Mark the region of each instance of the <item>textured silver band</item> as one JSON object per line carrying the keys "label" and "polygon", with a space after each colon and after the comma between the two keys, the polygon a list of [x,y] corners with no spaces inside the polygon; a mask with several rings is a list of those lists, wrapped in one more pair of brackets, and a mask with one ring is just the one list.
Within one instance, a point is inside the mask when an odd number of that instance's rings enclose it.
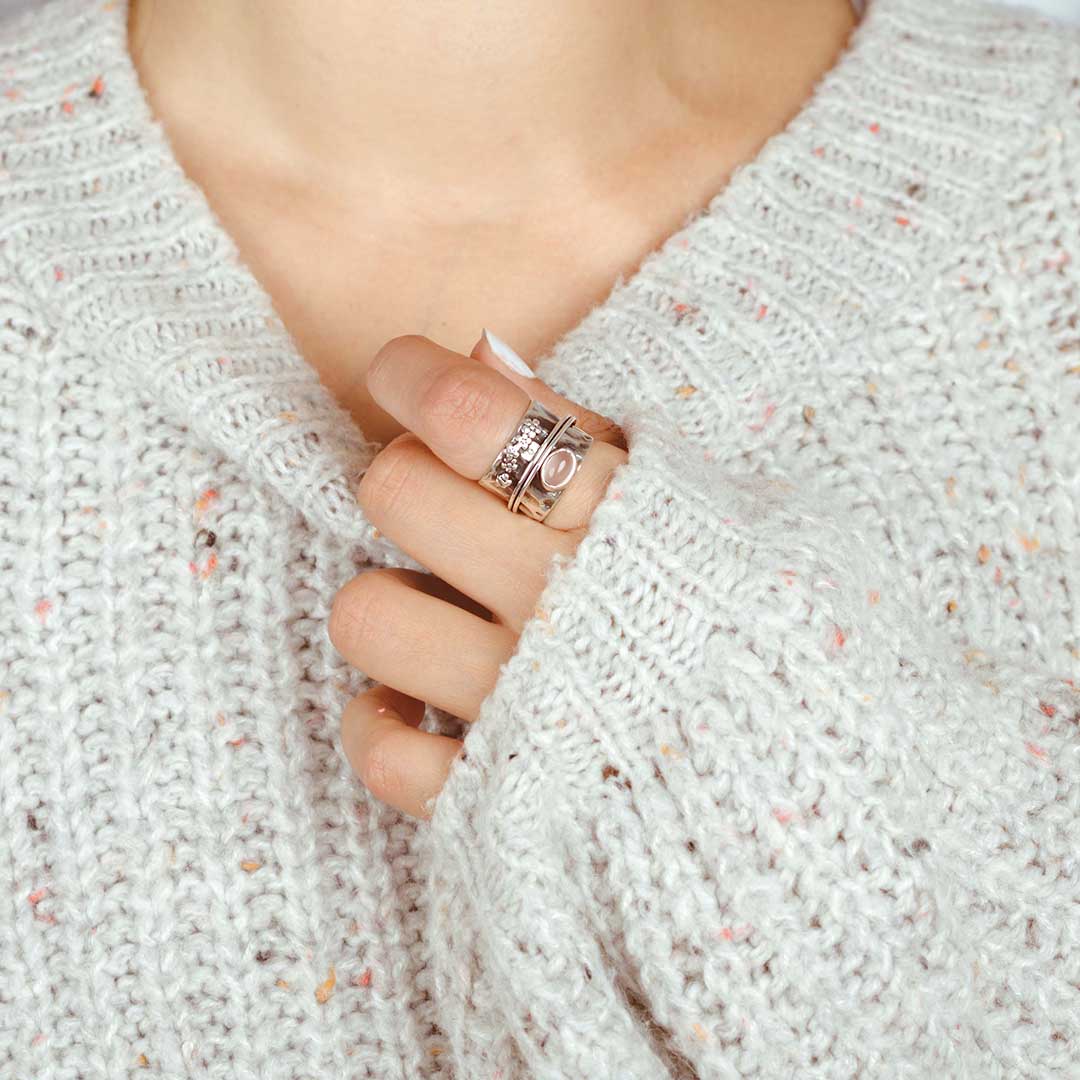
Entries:
{"label": "textured silver band", "polygon": [[576,474],[586,452],[594,438],[576,425],[576,417],[569,415],[559,418],[537,400],[531,400],[514,433],[497,455],[486,473],[478,481],[482,487],[500,496],[511,512],[522,512],[536,520],[543,521]]}

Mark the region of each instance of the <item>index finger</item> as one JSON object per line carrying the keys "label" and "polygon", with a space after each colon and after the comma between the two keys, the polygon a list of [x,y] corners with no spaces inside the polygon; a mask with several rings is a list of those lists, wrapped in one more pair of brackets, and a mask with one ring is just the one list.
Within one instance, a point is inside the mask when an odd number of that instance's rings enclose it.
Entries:
{"label": "index finger", "polygon": [[[421,336],[405,335],[391,339],[377,353],[366,373],[371,397],[417,437],[453,471],[470,480],[479,480],[518,428],[532,397],[542,401],[540,379],[532,394],[475,357],[466,357]],[[575,528],[587,521],[592,506],[598,499],[613,469],[626,455],[614,444],[620,429],[608,427],[608,442],[599,437],[586,451],[572,483],[551,512],[549,524],[559,529]],[[558,416],[584,413],[572,402],[550,391],[545,396]]]}

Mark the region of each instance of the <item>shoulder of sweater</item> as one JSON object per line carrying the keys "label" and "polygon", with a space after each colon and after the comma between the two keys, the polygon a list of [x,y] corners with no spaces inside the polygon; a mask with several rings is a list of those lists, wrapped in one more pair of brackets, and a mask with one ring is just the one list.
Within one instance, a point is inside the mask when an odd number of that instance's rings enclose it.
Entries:
{"label": "shoulder of sweater", "polygon": [[20,145],[39,152],[42,147],[66,145],[86,132],[86,118],[79,106],[83,100],[102,96],[102,86],[94,87],[103,65],[109,63],[102,32],[105,27],[100,10],[108,0],[89,5],[82,0],[43,0],[0,20],[0,126],[3,141],[0,148],[6,156],[16,155]]}
{"label": "shoulder of sweater", "polygon": [[131,196],[132,152],[139,140],[138,126],[125,93],[110,100],[110,75],[126,66],[115,35],[124,9],[114,0],[38,0],[0,20],[0,275],[8,288],[19,287],[29,303],[46,298],[43,284],[54,272],[53,264],[67,252],[91,247],[105,218],[118,225],[129,215],[121,212]]}
{"label": "shoulder of sweater", "polygon": [[109,76],[118,66],[116,43],[110,33],[118,24],[115,12],[106,19],[116,0],[41,0],[0,21],[0,239],[8,248],[27,242],[48,249],[51,235],[59,235],[59,218],[70,231],[82,219],[91,219],[93,198],[107,188],[119,194],[124,186],[124,147],[139,137],[125,103],[108,101]]}
{"label": "shoulder of sweater", "polygon": [[[989,144],[1003,160],[1022,152],[1038,133],[1037,125],[1050,122],[1072,98],[1072,120],[1080,124],[1080,113],[1075,107],[1080,79],[1080,26],[1055,19],[1034,8],[997,0],[872,0],[880,5],[874,34],[867,50],[866,78],[889,84],[885,96],[894,98],[907,123],[923,123],[928,132],[939,126],[942,137],[953,133],[973,144]],[[912,95],[918,99],[916,107],[909,107]],[[874,101],[883,100],[880,92],[873,93]],[[994,177],[986,177],[988,188],[994,184]]]}
{"label": "shoulder of sweater", "polygon": [[[908,143],[907,154],[921,147],[935,160],[924,163],[942,179],[962,177],[969,207],[982,206],[986,215],[965,214],[966,223],[979,231],[997,209],[1011,206],[1009,192],[1035,174],[1043,174],[1048,188],[1065,182],[1060,166],[1065,157],[1047,151],[1051,143],[1074,145],[1080,138],[1080,25],[1055,18],[1031,6],[1003,0],[874,0],[881,5],[878,30],[867,56],[879,65],[870,75],[892,84],[885,94],[876,89],[872,96],[878,102],[896,97],[898,117],[914,136]],[[900,94],[912,95],[901,105]]]}
{"label": "shoulder of sweater", "polygon": [[[987,251],[995,266],[1002,255],[1002,245],[1014,253],[1007,265],[1030,285],[1037,278],[1058,287],[1060,275],[1074,276],[1075,268],[1066,269],[1058,254],[1043,259],[1025,248],[1064,244],[1069,230],[1080,226],[1080,203],[1073,181],[1080,144],[1080,26],[1004,0],[886,0],[908,24],[899,36],[910,33],[918,40],[921,61],[907,73],[921,100],[908,116],[923,114],[933,138],[938,186],[954,187],[956,212],[945,212],[954,235],[926,252],[935,269],[947,249],[951,260],[970,248]],[[1021,302],[1022,290],[1011,290],[1001,281],[1002,296]],[[913,28],[911,15],[921,15],[923,30]]]}

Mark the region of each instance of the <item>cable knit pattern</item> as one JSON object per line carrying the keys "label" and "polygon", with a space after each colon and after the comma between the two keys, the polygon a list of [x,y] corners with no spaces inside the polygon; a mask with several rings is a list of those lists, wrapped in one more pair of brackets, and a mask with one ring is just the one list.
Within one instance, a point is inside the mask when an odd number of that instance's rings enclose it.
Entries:
{"label": "cable knit pattern", "polygon": [[[630,445],[574,557],[553,562],[547,585],[425,824],[374,801],[350,773],[337,739],[340,711],[369,681],[340,660],[325,631],[334,592],[366,567],[417,565],[366,521],[352,493],[376,450],[317,379],[151,114],[125,47],[125,1],[53,0],[0,29],[0,896],[0,1076],[623,1080],[741,1077],[1077,1077],[1080,1068],[1080,300],[1080,36],[1028,12],[960,0],[872,0],[848,49],[792,123],[538,362],[538,374],[560,392],[623,423]],[[461,724],[431,709],[424,726],[455,733]]]}

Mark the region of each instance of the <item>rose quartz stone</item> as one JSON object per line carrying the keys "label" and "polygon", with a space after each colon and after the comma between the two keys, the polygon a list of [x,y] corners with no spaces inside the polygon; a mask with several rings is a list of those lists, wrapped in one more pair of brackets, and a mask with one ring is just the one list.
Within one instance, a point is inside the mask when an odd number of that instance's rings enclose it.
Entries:
{"label": "rose quartz stone", "polygon": [[564,488],[576,472],[577,460],[572,451],[564,447],[555,450],[546,458],[541,468],[540,475],[541,484],[545,489],[550,491]]}

